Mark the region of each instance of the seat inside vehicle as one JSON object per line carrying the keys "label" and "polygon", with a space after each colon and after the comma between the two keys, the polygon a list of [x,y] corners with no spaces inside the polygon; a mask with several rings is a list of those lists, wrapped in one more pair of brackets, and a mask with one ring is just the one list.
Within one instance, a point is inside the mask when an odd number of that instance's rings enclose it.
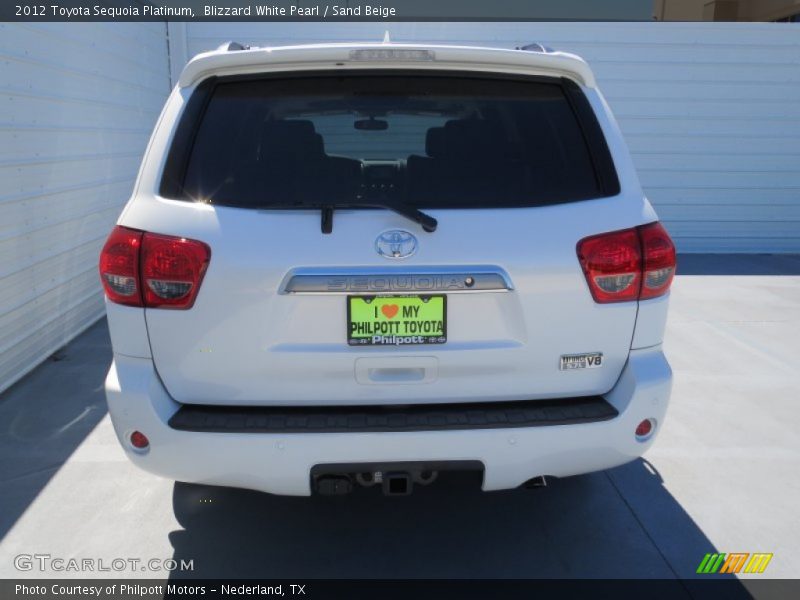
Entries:
{"label": "seat inside vehicle", "polygon": [[293,120],[267,121],[263,124],[258,147],[253,155],[242,165],[243,172],[238,179],[250,189],[257,180],[259,188],[263,190],[263,201],[301,204],[314,197],[327,201],[341,202],[353,197],[359,182],[360,170],[360,161],[341,157],[334,157],[326,154],[322,136],[316,132],[312,120]]}
{"label": "seat inside vehicle", "polygon": [[515,150],[498,123],[480,119],[449,120],[444,126],[429,129],[426,135],[426,156],[411,156],[407,159],[408,195],[412,201],[433,202],[445,206],[450,202],[464,201],[485,202],[497,197],[518,197],[524,187],[525,169],[521,162],[515,158]]}

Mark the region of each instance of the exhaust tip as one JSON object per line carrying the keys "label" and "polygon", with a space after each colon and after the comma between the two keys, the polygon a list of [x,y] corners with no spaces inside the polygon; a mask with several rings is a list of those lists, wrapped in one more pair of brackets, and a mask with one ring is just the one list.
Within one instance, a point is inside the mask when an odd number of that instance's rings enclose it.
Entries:
{"label": "exhaust tip", "polygon": [[538,476],[533,478],[532,478],[525,482],[524,487],[528,489],[534,489],[547,487],[548,484],[545,476]]}

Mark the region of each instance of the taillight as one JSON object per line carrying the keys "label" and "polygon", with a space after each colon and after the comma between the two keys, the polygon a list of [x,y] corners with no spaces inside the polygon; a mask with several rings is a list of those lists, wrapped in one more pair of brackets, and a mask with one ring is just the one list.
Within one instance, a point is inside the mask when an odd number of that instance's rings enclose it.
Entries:
{"label": "taillight", "polygon": [[610,303],[652,298],[665,294],[668,290],[675,272],[676,261],[674,245],[662,225],[657,222],[644,226],[587,237],[578,243],[577,253],[592,295],[596,303]]}
{"label": "taillight", "polygon": [[210,249],[206,244],[198,241],[149,233],[145,233],[142,246],[141,263],[141,274],[144,302],[146,307],[156,307],[185,309],[190,308],[193,304],[210,258]]}
{"label": "taillight", "polygon": [[639,228],[644,257],[643,276],[640,299],[646,299],[661,296],[668,291],[675,273],[676,263],[676,253],[674,244],[661,223],[657,222]]}
{"label": "taillight", "polygon": [[139,285],[139,254],[143,232],[118,226],[113,229],[102,250],[100,257],[99,269],[103,286],[108,299],[116,303],[134,306],[142,306],[141,291]]}
{"label": "taillight", "polygon": [[639,238],[635,229],[631,229],[584,238],[578,245],[578,255],[595,302],[602,303],[636,300],[639,294],[641,275],[641,251]]}
{"label": "taillight", "polygon": [[100,260],[100,273],[106,294],[110,301],[122,304],[152,308],[188,309],[193,305],[210,258],[210,248],[202,242],[176,237],[149,233],[116,226],[112,232],[101,253]]}

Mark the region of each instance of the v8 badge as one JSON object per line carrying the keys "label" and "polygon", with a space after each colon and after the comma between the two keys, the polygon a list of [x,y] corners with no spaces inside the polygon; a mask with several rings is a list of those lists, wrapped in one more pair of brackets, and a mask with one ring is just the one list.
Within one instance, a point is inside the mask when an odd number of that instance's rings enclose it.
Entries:
{"label": "v8 badge", "polygon": [[598,368],[602,366],[603,362],[603,358],[602,353],[597,352],[595,353],[591,353],[562,355],[560,358],[560,370],[568,370],[592,368]]}

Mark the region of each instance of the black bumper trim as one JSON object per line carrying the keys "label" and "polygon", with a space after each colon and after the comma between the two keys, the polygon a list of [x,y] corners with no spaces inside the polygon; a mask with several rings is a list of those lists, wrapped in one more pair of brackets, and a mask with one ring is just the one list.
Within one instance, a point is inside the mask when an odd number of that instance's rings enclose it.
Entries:
{"label": "black bumper trim", "polygon": [[500,402],[374,406],[296,407],[275,406],[237,407],[184,404],[169,420],[169,426],[175,430],[201,432],[246,433],[339,433],[434,431],[531,427],[588,423],[608,420],[618,416],[618,411],[600,396],[578,398]]}

